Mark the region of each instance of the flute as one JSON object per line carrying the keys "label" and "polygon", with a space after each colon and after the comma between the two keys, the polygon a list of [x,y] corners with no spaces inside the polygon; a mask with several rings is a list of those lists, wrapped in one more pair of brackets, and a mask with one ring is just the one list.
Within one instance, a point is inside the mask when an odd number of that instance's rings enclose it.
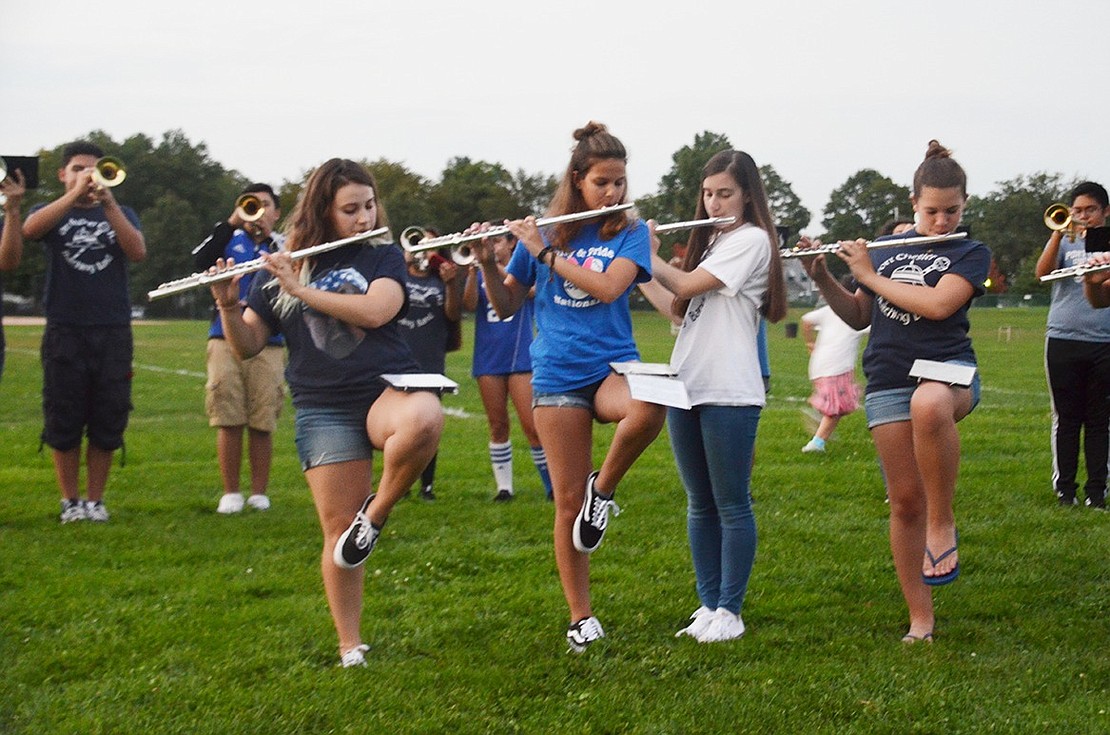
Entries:
{"label": "flute", "polygon": [[[956,232],[943,235],[907,237],[878,241],[869,241],[865,244],[868,249],[910,245],[917,245],[967,239],[967,232]],[[841,249],[839,243],[832,243],[813,248],[785,248],[780,250],[780,256],[785,259],[814,256],[820,254],[835,253]]]}
{"label": "flute", "polygon": [[685,229],[689,229],[708,226],[724,226],[732,224],[736,221],[736,216],[725,216],[723,217],[712,217],[704,219],[686,221],[660,225],[656,226],[655,231],[657,235]]}
{"label": "flute", "polygon": [[1081,264],[1055,270],[1039,278],[1040,282],[1049,282],[1074,277],[1080,277],[1088,273],[1098,272],[1110,270],[1110,263],[1093,265],[1089,264]]}
{"label": "flute", "polygon": [[[216,273],[199,272],[183,278],[164,283],[148,293],[148,300],[153,300],[213,283],[231,279],[239,275],[263,269],[264,261],[260,258],[240,264],[236,264],[226,270]],[[346,245],[364,241],[389,233],[389,227],[383,227],[346,238],[325,243],[295,251],[290,254],[290,260],[297,260],[320,254]]]}
{"label": "flute", "polygon": [[[496,226],[485,231],[469,234],[457,233],[431,238],[420,239],[417,243],[408,243],[403,237],[401,245],[404,250],[410,253],[416,253],[448,247],[453,247],[469,242],[508,234],[511,230],[506,226]],[[631,202],[597,209],[545,218],[537,219],[535,224],[540,227],[607,216],[616,212],[626,211],[634,206]]]}

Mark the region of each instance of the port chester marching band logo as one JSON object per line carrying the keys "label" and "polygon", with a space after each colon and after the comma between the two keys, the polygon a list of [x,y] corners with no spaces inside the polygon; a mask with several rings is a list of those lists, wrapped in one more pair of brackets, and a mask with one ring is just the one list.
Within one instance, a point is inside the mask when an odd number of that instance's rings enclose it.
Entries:
{"label": "port chester marching band logo", "polygon": [[106,221],[90,220],[82,218],[71,218],[58,230],[66,240],[62,253],[65,262],[73,269],[83,273],[94,274],[102,271],[113,262],[114,256],[108,246],[115,243],[116,237],[110,223]]}
{"label": "port chester marching band logo", "polygon": [[[916,254],[900,253],[882,262],[878,269],[878,273],[884,273],[893,266],[889,278],[894,281],[923,287],[927,285],[925,276],[935,272],[944,273],[952,266],[949,258],[929,253]],[[877,296],[877,303],[882,314],[887,318],[907,325],[920,319],[919,315],[904,310],[891,303],[881,296]]]}

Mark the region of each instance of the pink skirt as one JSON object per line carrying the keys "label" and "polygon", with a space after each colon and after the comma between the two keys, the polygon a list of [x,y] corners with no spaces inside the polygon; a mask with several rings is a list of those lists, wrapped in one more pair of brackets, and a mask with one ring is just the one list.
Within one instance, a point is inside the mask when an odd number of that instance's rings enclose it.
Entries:
{"label": "pink skirt", "polygon": [[859,399],[860,389],[855,380],[854,371],[840,374],[835,376],[821,377],[812,381],[814,389],[813,393],[809,399],[809,403],[823,415],[832,417],[843,416],[851,413],[859,407]]}

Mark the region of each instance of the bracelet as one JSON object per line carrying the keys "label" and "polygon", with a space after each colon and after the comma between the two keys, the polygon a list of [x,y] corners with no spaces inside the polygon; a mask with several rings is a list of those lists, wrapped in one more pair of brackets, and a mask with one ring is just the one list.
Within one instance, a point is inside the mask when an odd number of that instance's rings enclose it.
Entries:
{"label": "bracelet", "polygon": [[216,308],[221,311],[229,310],[237,308],[240,306],[240,302],[236,301],[230,304],[226,304],[222,303],[217,300],[216,303]]}
{"label": "bracelet", "polygon": [[543,248],[539,252],[536,256],[537,262],[543,263],[544,259],[548,254],[553,252],[553,247],[548,245]]}

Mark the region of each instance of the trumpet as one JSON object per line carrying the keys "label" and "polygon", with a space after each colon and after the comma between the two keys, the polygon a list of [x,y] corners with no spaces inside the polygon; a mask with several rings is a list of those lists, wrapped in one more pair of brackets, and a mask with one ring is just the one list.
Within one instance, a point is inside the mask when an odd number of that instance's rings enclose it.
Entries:
{"label": "trumpet", "polygon": [[109,188],[117,186],[125,180],[126,176],[126,172],[121,161],[114,157],[106,156],[97,160],[91,176],[92,180],[100,187],[105,188]]}
{"label": "trumpet", "polygon": [[[484,231],[470,234],[457,233],[419,240],[410,244],[402,232],[401,247],[407,252],[416,253],[448,247],[454,248],[465,243],[477,241],[485,238],[502,236],[511,232],[507,226],[497,226]],[[604,217],[614,213],[629,210],[634,206],[631,202],[597,209],[538,219],[536,225],[541,227],[581,220]],[[422,233],[421,228],[406,228],[406,233],[414,229]]]}
{"label": "trumpet", "polygon": [[736,220],[736,216],[727,216],[723,217],[714,217],[698,220],[694,220],[665,224],[656,226],[655,233],[658,235],[686,229],[711,226],[714,227],[732,225]]}
{"label": "trumpet", "polygon": [[[399,238],[400,246],[407,252],[413,254],[422,254],[445,246],[424,245],[427,243],[432,243],[442,239],[432,236],[426,229],[416,226],[411,226],[404,229]],[[472,247],[464,242],[451,248],[450,254],[453,262],[458,266],[465,267],[472,265],[477,259]]]}
{"label": "trumpet", "polygon": [[[265,263],[261,258],[240,264],[236,264],[226,270],[213,274],[199,272],[183,278],[167,282],[148,292],[148,300],[153,300],[203,286],[233,278],[240,275],[263,269]],[[290,255],[290,260],[298,260],[320,254],[350,244],[365,241],[389,232],[389,227],[383,227],[345,238],[294,251]]]}
{"label": "trumpet", "polygon": [[1075,222],[1072,216],[1070,207],[1062,203],[1054,203],[1045,210],[1043,221],[1050,230],[1062,232],[1074,240],[1083,228],[1081,224]]}
{"label": "trumpet", "polygon": [[[963,240],[968,238],[967,232],[954,232],[943,235],[907,237],[876,241],[867,241],[865,246],[869,249],[913,245],[919,245],[942,242]],[[839,243],[831,243],[812,248],[786,248],[780,249],[780,256],[785,259],[808,257],[820,254],[835,253],[841,249]]]}
{"label": "trumpet", "polygon": [[238,215],[240,219],[247,223],[254,222],[260,219],[265,213],[265,208],[261,199],[253,194],[248,193],[242,195],[236,200],[235,207],[235,211]]}

